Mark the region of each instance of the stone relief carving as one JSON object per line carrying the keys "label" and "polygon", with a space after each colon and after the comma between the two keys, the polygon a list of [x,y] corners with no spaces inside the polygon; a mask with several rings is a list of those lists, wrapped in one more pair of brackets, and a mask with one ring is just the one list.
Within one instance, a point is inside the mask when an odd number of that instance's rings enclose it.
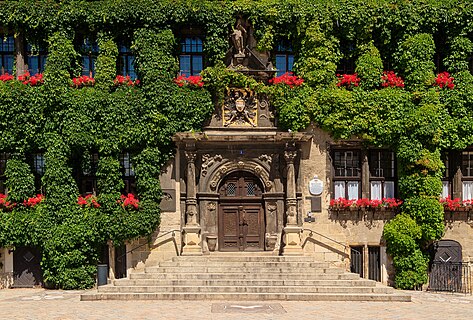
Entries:
{"label": "stone relief carving", "polygon": [[256,96],[252,90],[239,88],[229,88],[225,99],[222,113],[223,113],[223,127],[236,126],[250,126],[255,127],[257,126],[258,100]]}
{"label": "stone relief carving", "polygon": [[216,210],[216,203],[214,202],[209,202],[207,205],[207,210],[210,212],[212,212]]}
{"label": "stone relief carving", "polygon": [[239,161],[234,161],[236,162],[226,163],[216,170],[216,171],[210,182],[210,187],[213,191],[217,188],[218,184],[223,177],[229,172],[233,170],[246,170],[253,173],[262,179],[264,186],[266,191],[269,191],[273,186],[268,173],[265,169],[256,163]]}
{"label": "stone relief carving", "polygon": [[267,209],[270,214],[274,213],[277,209],[277,204],[274,202],[268,202],[267,207]]}
{"label": "stone relief carving", "polygon": [[263,162],[267,162],[270,166],[272,162],[272,155],[263,154],[259,156],[258,159]]}
{"label": "stone relief carving", "polygon": [[213,166],[216,162],[220,162],[223,159],[221,155],[218,155],[212,156],[209,154],[203,154],[202,157],[201,174],[203,178],[204,177],[207,175],[209,168]]}

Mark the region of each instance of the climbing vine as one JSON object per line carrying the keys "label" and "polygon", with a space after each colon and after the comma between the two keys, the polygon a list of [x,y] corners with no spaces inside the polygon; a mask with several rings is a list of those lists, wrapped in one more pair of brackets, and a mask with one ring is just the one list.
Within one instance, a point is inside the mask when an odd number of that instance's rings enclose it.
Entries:
{"label": "climbing vine", "polygon": [[[449,149],[463,149],[473,143],[473,77],[468,69],[468,58],[473,54],[473,6],[466,0],[365,1],[361,0],[305,0],[221,1],[218,5],[208,0],[162,0],[45,1],[20,0],[1,2],[0,19],[4,34],[11,33],[34,43],[35,48],[46,41],[48,54],[44,80],[34,85],[6,78],[0,82],[0,143],[3,151],[11,154],[5,174],[9,191],[7,200],[19,203],[35,195],[33,172],[26,155],[41,151],[45,153],[45,171],[41,182],[47,198],[34,206],[3,207],[0,213],[0,244],[12,246],[30,245],[39,247],[43,255],[42,265],[45,279],[49,285],[65,288],[92,287],[94,270],[98,257],[98,247],[110,240],[117,244],[135,237],[149,235],[159,223],[159,203],[161,195],[158,178],[160,169],[174,153],[171,137],[177,131],[199,130],[230,85],[249,87],[268,95],[276,109],[281,129],[301,132],[312,122],[332,134],[335,139],[359,138],[369,145],[389,147],[396,151],[399,165],[399,190],[404,201],[401,214],[386,225],[383,235],[397,271],[395,282],[399,288],[413,288],[425,283],[428,259],[424,252],[429,243],[443,235],[442,206],[438,204],[443,168],[441,153]],[[228,37],[238,17],[248,18],[252,23],[260,50],[271,50],[281,41],[290,42],[295,55],[294,72],[304,80],[300,85],[258,83],[254,79],[226,69],[222,62],[229,48]],[[203,87],[179,86],[173,81],[178,71],[177,57],[179,39],[184,30],[201,34],[208,69],[203,72]],[[87,155],[99,151],[97,206],[78,205],[78,189],[72,170],[72,155]],[[85,85],[75,85],[71,79],[79,77],[79,55],[74,43],[80,33],[96,35],[99,43],[95,80]],[[118,155],[125,150],[130,151],[136,175],[139,204],[137,209],[120,205],[121,177]],[[140,83],[131,85],[116,84],[116,65],[120,39],[128,40],[135,57]],[[337,65],[346,60],[355,61],[356,77],[337,75]],[[454,85],[434,86],[439,71],[448,71]],[[340,83],[340,78],[353,79],[360,85],[347,85]]]}

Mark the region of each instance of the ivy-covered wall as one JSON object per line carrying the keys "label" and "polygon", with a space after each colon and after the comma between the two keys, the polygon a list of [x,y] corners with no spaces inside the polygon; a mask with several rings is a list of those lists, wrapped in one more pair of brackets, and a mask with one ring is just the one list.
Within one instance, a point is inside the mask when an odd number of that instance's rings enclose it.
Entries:
{"label": "ivy-covered wall", "polygon": [[[127,239],[150,234],[158,226],[160,191],[158,177],[160,168],[174,152],[170,137],[177,131],[200,130],[227,85],[244,85],[269,93],[277,111],[281,129],[304,130],[311,121],[339,139],[358,137],[370,145],[390,147],[396,150],[399,164],[399,188],[405,203],[400,214],[386,226],[384,236],[397,271],[396,286],[403,288],[412,288],[426,282],[427,260],[424,251],[430,242],[441,237],[443,232],[443,208],[438,202],[443,168],[441,153],[448,149],[462,149],[473,143],[473,77],[468,68],[473,51],[473,7],[468,0],[380,0],[376,1],[348,0],[291,0],[235,1],[173,0],[153,1],[149,0],[59,1],[16,0],[0,3],[0,22],[4,33],[10,32],[31,42],[45,40],[48,44],[48,56],[43,85],[35,86],[12,80],[0,82],[0,150],[12,154],[7,166],[8,205],[4,205],[0,214],[0,246],[34,245],[42,249],[44,278],[49,284],[64,288],[82,288],[92,286],[98,246],[109,240],[119,243]],[[290,40],[295,54],[295,72],[305,80],[302,85],[291,86],[283,84],[268,86],[224,69],[221,63],[229,47],[229,35],[238,17],[248,18],[252,22],[260,50],[272,50],[280,40]],[[209,68],[203,72],[204,88],[179,87],[173,81],[177,74],[177,40],[182,30],[190,27],[199,31],[204,41],[205,60]],[[77,204],[78,188],[72,176],[71,153],[86,153],[97,149],[100,155],[97,175],[100,207]],[[73,38],[80,32],[96,34],[100,48],[94,87],[74,88],[71,79],[79,75],[78,58]],[[133,160],[140,205],[138,210],[117,203],[120,199],[121,182],[118,155],[123,150],[137,150]],[[137,86],[114,86],[119,39],[130,39],[141,84]],[[10,206],[33,197],[35,191],[33,174],[25,159],[27,154],[44,150],[46,166],[43,181],[46,199],[33,206],[25,205]],[[336,69],[342,58],[356,60],[357,77],[337,78]],[[436,85],[436,73],[446,70],[454,78],[454,87]],[[382,71],[392,70],[403,82],[402,86],[391,84]]]}

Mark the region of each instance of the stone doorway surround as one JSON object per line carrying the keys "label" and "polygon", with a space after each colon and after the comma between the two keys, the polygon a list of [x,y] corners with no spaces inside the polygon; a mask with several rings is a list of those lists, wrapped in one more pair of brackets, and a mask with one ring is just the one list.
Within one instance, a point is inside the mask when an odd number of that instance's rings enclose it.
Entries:
{"label": "stone doorway surround", "polygon": [[218,238],[219,185],[228,175],[237,172],[245,172],[256,176],[261,182],[264,189],[262,193],[265,225],[264,250],[271,251],[275,254],[302,254],[300,235],[302,224],[300,186],[298,186],[298,175],[301,145],[311,139],[310,135],[303,133],[280,132],[273,128],[220,128],[216,130],[206,130],[200,133],[177,133],[173,138],[178,148],[180,172],[184,173],[180,180],[180,193],[181,209],[181,224],[183,232],[182,255],[196,255],[207,254],[211,251],[218,250]]}

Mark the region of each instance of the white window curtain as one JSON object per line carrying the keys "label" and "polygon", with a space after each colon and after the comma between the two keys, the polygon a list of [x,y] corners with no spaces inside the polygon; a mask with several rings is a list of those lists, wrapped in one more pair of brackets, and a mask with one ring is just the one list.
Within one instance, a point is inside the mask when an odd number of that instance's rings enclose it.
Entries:
{"label": "white window curtain", "polygon": [[347,185],[348,187],[348,199],[352,200],[358,200],[359,196],[359,182],[357,181],[349,181]]}
{"label": "white window curtain", "polygon": [[370,196],[371,200],[381,200],[382,198],[382,185],[380,181],[371,181]]}
{"label": "white window curtain", "polygon": [[335,181],[334,195],[335,199],[341,198],[345,198],[345,182],[343,181]]}
{"label": "white window curtain", "polygon": [[462,185],[462,199],[465,200],[473,199],[473,181],[464,181]]}
{"label": "white window curtain", "polygon": [[443,181],[442,184],[442,189],[441,198],[445,199],[446,198],[450,195],[449,192],[449,188],[450,190],[449,185],[450,185],[448,181]]}
{"label": "white window curtain", "polygon": [[384,197],[387,198],[393,198],[395,197],[395,193],[394,181],[385,181],[384,186]]}

